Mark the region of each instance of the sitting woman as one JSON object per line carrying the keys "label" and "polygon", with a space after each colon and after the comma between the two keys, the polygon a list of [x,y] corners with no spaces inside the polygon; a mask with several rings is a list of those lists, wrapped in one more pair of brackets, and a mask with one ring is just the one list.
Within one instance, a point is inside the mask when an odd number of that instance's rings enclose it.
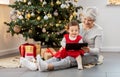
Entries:
{"label": "sitting woman", "polygon": [[81,34],[83,38],[83,42],[87,42],[88,43],[88,47],[83,47],[83,49],[86,53],[83,58],[83,64],[97,64],[102,63],[103,59],[103,56],[98,54],[100,54],[100,52],[103,36],[103,30],[99,25],[95,24],[96,19],[97,15],[97,8],[95,7],[91,7],[89,8],[83,13],[81,17],[82,17],[82,23],[80,23],[80,34]]}

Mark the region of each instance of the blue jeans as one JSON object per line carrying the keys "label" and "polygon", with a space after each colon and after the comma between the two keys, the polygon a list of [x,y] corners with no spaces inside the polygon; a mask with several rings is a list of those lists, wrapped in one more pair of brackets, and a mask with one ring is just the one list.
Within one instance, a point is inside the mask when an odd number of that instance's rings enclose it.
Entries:
{"label": "blue jeans", "polygon": [[[77,66],[77,62],[75,58],[69,56],[63,59],[61,59],[53,57],[45,61],[49,64],[49,63],[52,64],[54,66],[54,70],[63,69]],[[82,61],[83,65],[88,64],[97,64],[98,60],[98,55],[85,55],[82,57]]]}

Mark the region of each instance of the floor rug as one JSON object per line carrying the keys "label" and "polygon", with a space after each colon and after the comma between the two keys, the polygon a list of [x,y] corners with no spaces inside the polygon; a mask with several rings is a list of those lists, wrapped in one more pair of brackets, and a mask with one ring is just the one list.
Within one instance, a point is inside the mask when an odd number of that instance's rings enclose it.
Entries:
{"label": "floor rug", "polygon": [[18,56],[12,56],[14,57],[1,58],[0,61],[0,68],[18,68],[20,64],[19,62],[19,58],[21,57]]}

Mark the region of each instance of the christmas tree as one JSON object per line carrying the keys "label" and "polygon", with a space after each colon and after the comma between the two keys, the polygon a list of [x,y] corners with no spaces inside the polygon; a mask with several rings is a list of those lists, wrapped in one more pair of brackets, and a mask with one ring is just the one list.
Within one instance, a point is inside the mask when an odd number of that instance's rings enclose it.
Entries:
{"label": "christmas tree", "polygon": [[59,46],[60,44],[61,39],[63,36],[64,31],[66,28],[66,24],[72,20],[77,20],[77,13],[79,9],[82,9],[82,7],[77,5],[78,0],[17,0],[14,2],[15,3],[8,6],[12,8],[10,15],[11,21],[9,22],[5,22],[9,27],[8,33],[9,31],[12,35],[17,34],[22,34],[26,39],[27,40],[28,38],[32,38],[36,41],[41,41],[41,45],[55,46]]}

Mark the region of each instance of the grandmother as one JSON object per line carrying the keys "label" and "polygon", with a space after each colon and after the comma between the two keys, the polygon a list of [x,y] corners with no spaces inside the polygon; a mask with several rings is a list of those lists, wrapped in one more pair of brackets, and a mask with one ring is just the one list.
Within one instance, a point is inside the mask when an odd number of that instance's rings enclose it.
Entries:
{"label": "grandmother", "polygon": [[103,61],[103,57],[104,56],[100,55],[101,47],[103,36],[103,30],[100,26],[95,23],[98,13],[98,11],[96,7],[90,7],[86,9],[86,10],[82,15],[82,23],[80,23],[80,34],[81,34],[83,38],[83,42],[87,42],[88,43],[88,47],[84,47],[83,49],[86,53],[83,58],[83,64],[101,64]]}

